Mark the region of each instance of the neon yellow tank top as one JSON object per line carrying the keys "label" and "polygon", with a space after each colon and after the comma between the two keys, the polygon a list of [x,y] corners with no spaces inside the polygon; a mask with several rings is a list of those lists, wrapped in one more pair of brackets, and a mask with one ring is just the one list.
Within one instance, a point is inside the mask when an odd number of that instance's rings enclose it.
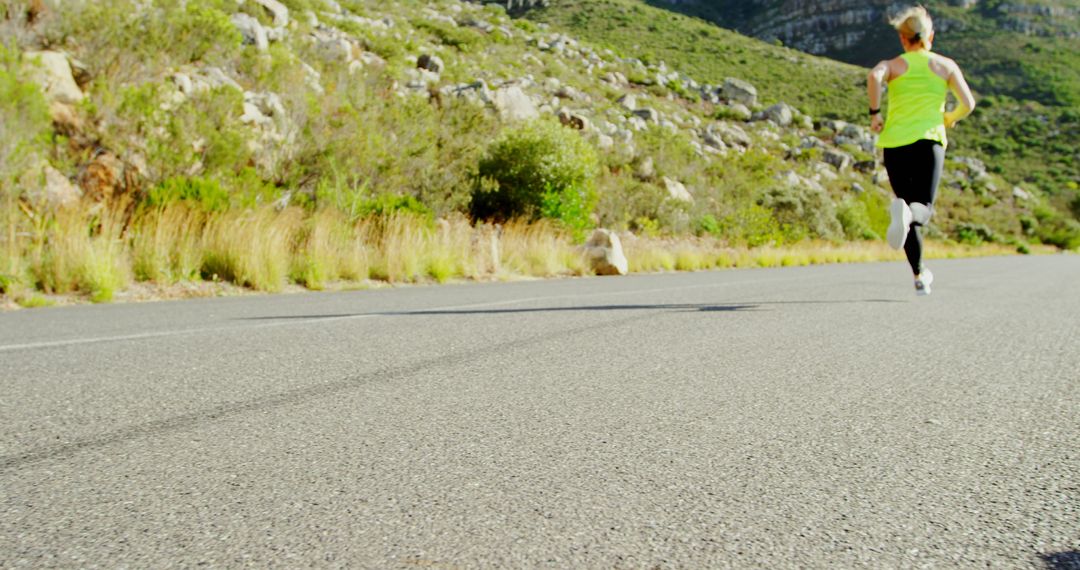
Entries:
{"label": "neon yellow tank top", "polygon": [[901,56],[907,62],[908,68],[904,74],[888,83],[888,114],[884,128],[876,144],[878,147],[893,148],[910,144],[923,139],[937,141],[947,147],[947,139],[944,117],[946,96],[948,89],[947,82],[931,70],[929,65],[930,51],[907,52]]}

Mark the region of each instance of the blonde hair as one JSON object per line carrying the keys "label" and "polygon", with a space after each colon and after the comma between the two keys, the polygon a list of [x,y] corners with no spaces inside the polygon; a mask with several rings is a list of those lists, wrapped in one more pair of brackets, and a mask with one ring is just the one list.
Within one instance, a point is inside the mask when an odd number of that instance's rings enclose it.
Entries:
{"label": "blonde hair", "polygon": [[933,24],[929,14],[922,5],[907,8],[890,20],[890,24],[911,44],[920,44],[925,48],[929,48],[929,39],[933,31]]}

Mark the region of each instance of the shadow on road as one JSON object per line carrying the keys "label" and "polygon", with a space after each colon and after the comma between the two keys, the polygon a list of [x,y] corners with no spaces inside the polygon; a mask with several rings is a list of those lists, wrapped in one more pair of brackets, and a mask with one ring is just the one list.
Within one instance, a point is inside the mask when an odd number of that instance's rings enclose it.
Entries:
{"label": "shadow on road", "polygon": [[1070,551],[1044,555],[1041,556],[1048,570],[1080,570],[1080,551]]}
{"label": "shadow on road", "polygon": [[743,312],[760,310],[762,306],[777,305],[851,304],[878,303],[903,303],[903,301],[882,299],[870,299],[851,301],[780,301],[752,302],[736,304],[648,304],[595,305],[579,306],[490,309],[431,309],[427,310],[311,315],[292,315],[249,317],[241,318],[236,320],[274,320],[305,319],[310,320],[352,318],[364,316],[428,316],[451,315],[491,315],[560,312],[592,312],[643,311],[696,312]]}

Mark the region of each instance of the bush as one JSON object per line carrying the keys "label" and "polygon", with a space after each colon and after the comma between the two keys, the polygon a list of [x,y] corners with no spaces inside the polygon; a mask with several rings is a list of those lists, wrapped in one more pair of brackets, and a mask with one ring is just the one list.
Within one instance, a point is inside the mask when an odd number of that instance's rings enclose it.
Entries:
{"label": "bush", "polygon": [[394,214],[409,214],[431,220],[433,216],[432,211],[413,197],[387,193],[360,202],[355,210],[358,218],[384,217]]}
{"label": "bush", "polygon": [[[491,146],[478,167],[478,182],[471,201],[471,213],[474,218],[504,220],[517,217],[536,219],[544,216],[545,194],[549,199],[548,214],[559,213],[589,216],[595,204],[595,179],[599,168],[595,149],[574,131],[551,121],[539,120],[507,129]],[[580,206],[586,208],[586,212],[575,212],[572,206],[579,199],[572,197],[574,193],[580,194]],[[553,209],[554,196],[560,196],[558,201],[562,206]]]}
{"label": "bush", "polygon": [[223,211],[229,208],[230,202],[229,193],[216,181],[203,178],[181,177],[174,177],[166,180],[149,191],[145,202],[148,207],[162,207],[179,202],[183,202],[206,212]]}

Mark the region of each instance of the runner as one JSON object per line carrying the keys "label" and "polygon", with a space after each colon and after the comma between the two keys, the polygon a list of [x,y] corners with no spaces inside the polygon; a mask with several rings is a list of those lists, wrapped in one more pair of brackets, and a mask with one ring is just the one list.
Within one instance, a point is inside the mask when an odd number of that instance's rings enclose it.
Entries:
{"label": "runner", "polygon": [[[975,106],[975,101],[960,69],[954,61],[930,51],[935,36],[931,18],[925,9],[920,6],[906,9],[890,22],[898,32],[904,53],[893,59],[879,62],[867,76],[872,131],[881,133],[876,146],[884,148],[884,163],[896,197],[890,205],[891,222],[886,238],[894,249],[904,248],[915,278],[916,294],[929,295],[933,274],[922,265],[922,237],[917,228],[926,224],[931,217],[942,170],[947,139],[946,130],[971,113]],[[882,88],[887,81],[889,91],[889,110],[887,120],[883,121],[880,107]],[[946,95],[950,89],[960,103],[953,111],[945,112]]]}

